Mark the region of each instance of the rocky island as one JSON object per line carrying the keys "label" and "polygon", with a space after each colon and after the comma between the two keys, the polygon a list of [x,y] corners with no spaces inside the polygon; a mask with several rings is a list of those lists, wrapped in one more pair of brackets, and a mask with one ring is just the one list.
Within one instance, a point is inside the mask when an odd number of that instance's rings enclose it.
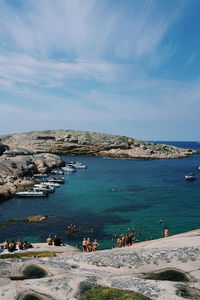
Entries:
{"label": "rocky island", "polygon": [[64,165],[64,163],[57,154],[80,155],[101,156],[106,157],[143,160],[158,159],[163,159],[184,158],[198,152],[190,149],[184,149],[169,145],[146,142],[128,137],[101,133],[84,131],[70,130],[45,130],[14,134],[0,135],[0,200],[6,199],[15,194],[17,190],[22,189],[32,184],[31,178],[33,174],[50,172],[53,168],[58,168]]}
{"label": "rocky island", "polygon": [[123,136],[100,133],[95,132],[72,130],[48,130],[44,131],[38,131],[16,134],[12,134],[0,136],[0,143],[12,147],[21,147],[39,153],[45,153],[43,152],[58,154],[86,155],[105,156],[117,158],[138,159],[183,158],[191,155],[197,152],[190,149],[183,149],[173,146],[148,142],[143,141]]}

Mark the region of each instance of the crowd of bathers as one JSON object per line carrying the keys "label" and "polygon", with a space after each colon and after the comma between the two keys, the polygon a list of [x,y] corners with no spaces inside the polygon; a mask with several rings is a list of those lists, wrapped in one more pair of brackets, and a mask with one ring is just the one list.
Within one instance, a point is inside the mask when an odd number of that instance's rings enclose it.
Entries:
{"label": "crowd of bathers", "polygon": [[[118,237],[117,242],[117,247],[119,248],[127,246],[131,246],[133,242],[133,240],[134,232],[129,232],[131,233],[124,234]],[[115,248],[115,246],[112,247]]]}
{"label": "crowd of bathers", "polygon": [[95,239],[93,242],[89,239],[91,238],[84,238],[82,242],[82,248],[83,252],[89,252],[96,251],[98,249],[99,245],[98,241]]}
{"label": "crowd of bathers", "polygon": [[34,247],[33,246],[31,243],[29,243],[26,241],[23,242],[21,239],[18,239],[16,243],[13,239],[10,243],[8,239],[6,239],[2,245],[0,247],[1,247],[1,251],[7,250],[9,252],[13,252],[17,250],[26,250]]}

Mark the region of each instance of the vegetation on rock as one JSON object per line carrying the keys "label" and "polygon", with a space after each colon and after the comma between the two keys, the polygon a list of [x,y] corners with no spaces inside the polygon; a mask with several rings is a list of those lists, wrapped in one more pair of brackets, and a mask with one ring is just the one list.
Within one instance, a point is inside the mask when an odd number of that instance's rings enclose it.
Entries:
{"label": "vegetation on rock", "polygon": [[149,300],[151,299],[147,297],[140,294],[136,292],[124,290],[120,290],[112,288],[104,287],[94,287],[84,292],[83,294],[80,298],[80,300]]}

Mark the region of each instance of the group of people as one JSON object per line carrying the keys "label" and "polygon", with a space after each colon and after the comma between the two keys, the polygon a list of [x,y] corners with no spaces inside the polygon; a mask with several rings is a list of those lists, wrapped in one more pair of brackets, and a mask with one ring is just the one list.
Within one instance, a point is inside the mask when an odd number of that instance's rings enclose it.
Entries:
{"label": "group of people", "polygon": [[134,232],[129,232],[131,233],[124,234],[118,237],[117,242],[117,247],[119,248],[127,246],[131,246],[133,242],[133,240]]}
{"label": "group of people", "polygon": [[57,235],[53,236],[55,237],[53,239],[51,235],[49,235],[46,241],[48,245],[60,246],[63,245],[64,247],[64,244],[60,237]]}
{"label": "group of people", "polygon": [[82,248],[83,252],[89,252],[96,251],[98,249],[99,245],[98,241],[95,239],[93,242],[89,239],[91,238],[84,238],[82,242]]}
{"label": "group of people", "polygon": [[27,242],[28,241],[24,241],[24,242],[20,239],[16,240],[18,241],[16,242],[13,240],[10,242],[6,239],[2,245],[1,246],[1,250],[4,251],[2,250],[7,250],[9,252],[13,252],[17,250],[24,250],[28,249],[33,248],[32,244]]}
{"label": "group of people", "polygon": [[78,231],[77,230],[77,229],[76,225],[70,224],[67,228],[67,231],[70,233]]}

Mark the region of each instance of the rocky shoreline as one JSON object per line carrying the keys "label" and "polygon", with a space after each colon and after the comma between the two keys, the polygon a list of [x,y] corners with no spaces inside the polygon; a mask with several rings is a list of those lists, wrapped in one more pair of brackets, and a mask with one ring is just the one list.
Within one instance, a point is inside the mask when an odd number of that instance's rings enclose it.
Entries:
{"label": "rocky shoreline", "polygon": [[48,130],[46,131],[36,131],[18,134],[0,135],[0,202],[10,198],[18,191],[33,186],[34,182],[31,178],[33,174],[50,172],[53,168],[59,168],[65,164],[57,154],[81,155],[99,156],[126,159],[148,160],[155,159],[170,159],[187,157],[198,153],[190,149],[184,149],[162,144],[146,142],[123,136],[84,131],[66,130]]}
{"label": "rocky shoreline", "polygon": [[[55,300],[59,299],[68,300],[82,299],[81,296],[84,292],[96,287],[101,287],[114,288],[118,290],[138,292],[141,296],[140,299],[163,300],[178,300],[191,299],[195,300],[200,299],[200,274],[199,270],[200,252],[200,229],[157,240],[149,241],[138,243],[132,246],[119,249],[105,250],[89,253],[81,253],[75,248],[68,246],[48,246],[45,244],[33,244],[35,247],[28,251],[33,251],[35,256],[31,258],[0,259],[0,298],[3,300],[25,300],[29,299],[40,300]],[[36,252],[46,251],[55,252],[59,257],[37,257]]]}
{"label": "rocky shoreline", "polygon": [[35,184],[35,180],[32,178],[33,174],[38,173],[43,173],[50,172],[53,168],[58,168],[65,165],[64,161],[61,160],[59,156],[53,154],[47,153],[39,153],[19,147],[7,147],[4,152],[0,157],[0,201],[6,200],[12,197],[18,191],[31,188]]}

